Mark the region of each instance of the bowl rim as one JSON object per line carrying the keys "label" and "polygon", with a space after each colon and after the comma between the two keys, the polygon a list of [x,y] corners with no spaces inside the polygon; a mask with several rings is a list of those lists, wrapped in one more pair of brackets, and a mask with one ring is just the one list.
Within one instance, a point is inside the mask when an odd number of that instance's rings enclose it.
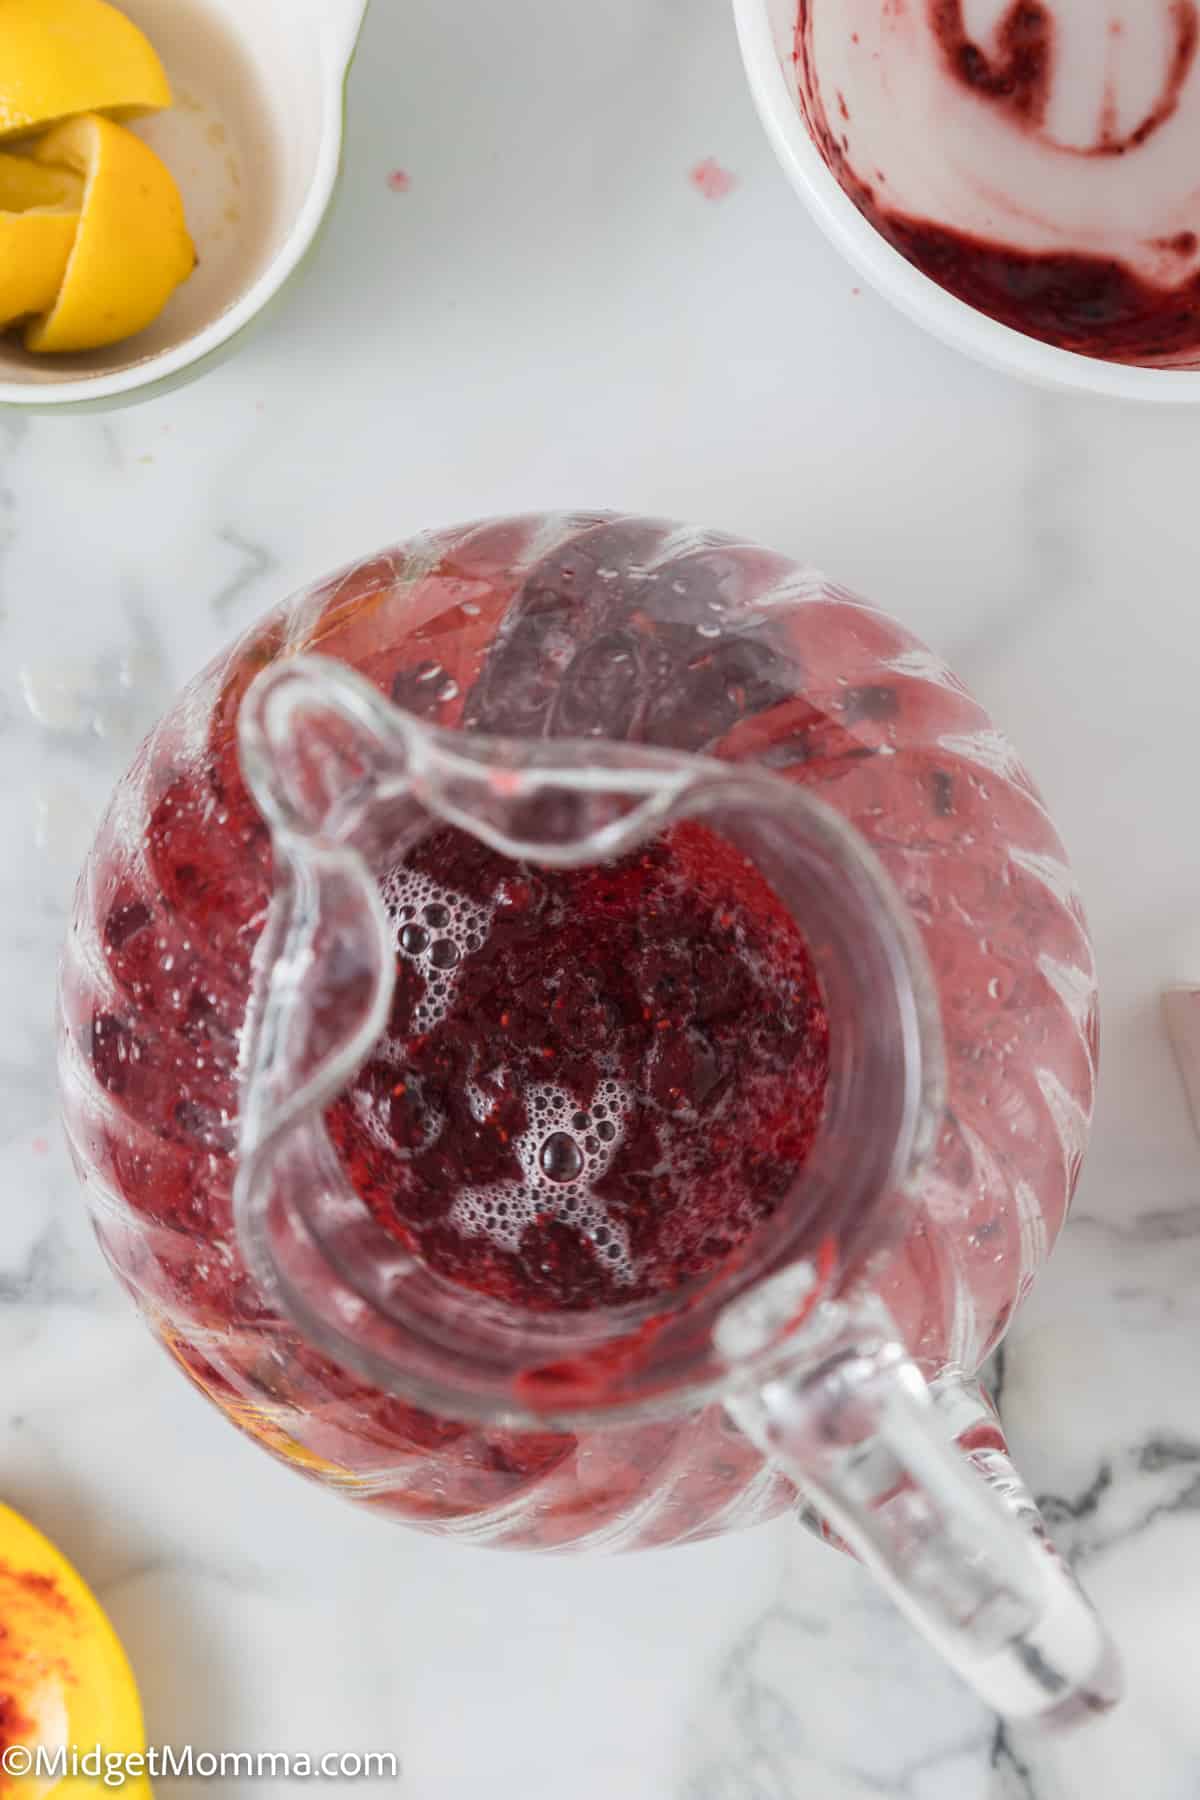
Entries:
{"label": "bowl rim", "polygon": [[[268,265],[246,291],[210,323],[178,345],[114,371],[41,384],[0,380],[0,405],[39,411],[117,399],[160,384],[173,386],[192,367],[223,349],[257,317],[296,271],[312,243],[331,202],[340,169],[345,127],[346,85],[370,0],[339,0],[345,20],[338,30],[344,44],[322,36],[323,83],[329,104],[312,181],[286,239]],[[321,32],[320,22],[314,20],[313,30]]]}
{"label": "bowl rim", "polygon": [[791,183],[826,236],[869,283],[902,312],[951,347],[991,367],[1044,388],[1116,399],[1164,404],[1200,404],[1200,371],[1145,368],[1096,359],[1049,345],[994,320],[948,292],[903,257],[862,214],[832,173],[811,137],[781,64],[767,0],[732,0],[738,36],[752,97],[775,153]]}

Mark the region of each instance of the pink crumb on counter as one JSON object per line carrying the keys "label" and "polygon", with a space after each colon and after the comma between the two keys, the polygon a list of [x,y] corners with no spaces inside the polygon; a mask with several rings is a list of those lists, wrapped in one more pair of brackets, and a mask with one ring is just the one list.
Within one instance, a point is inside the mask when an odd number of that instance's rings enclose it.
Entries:
{"label": "pink crumb on counter", "polygon": [[1200,988],[1180,985],[1164,991],[1163,1008],[1167,1032],[1175,1055],[1198,1134],[1200,1136]]}
{"label": "pink crumb on counter", "polygon": [[707,201],[719,201],[728,197],[738,187],[738,178],[730,171],[726,169],[714,158],[708,157],[694,166],[689,173],[689,179],[692,185]]}
{"label": "pink crumb on counter", "polygon": [[411,179],[407,171],[396,167],[388,173],[387,184],[390,190],[395,193],[407,193],[411,186]]}

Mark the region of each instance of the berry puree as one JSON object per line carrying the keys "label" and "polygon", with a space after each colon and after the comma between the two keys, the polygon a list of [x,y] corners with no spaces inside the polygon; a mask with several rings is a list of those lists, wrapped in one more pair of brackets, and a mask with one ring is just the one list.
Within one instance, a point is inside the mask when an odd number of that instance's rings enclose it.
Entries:
{"label": "berry puree", "polygon": [[475,1289],[527,1307],[577,1309],[654,1297],[709,1273],[782,1203],[804,1162],[819,1126],[828,1071],[828,1024],[810,957],[796,926],[754,867],[707,827],[686,824],[620,861],[565,872],[514,865],[456,829],[435,832],[384,884],[397,942],[397,984],[387,1039],[326,1120],[353,1183],[378,1219],[441,1273]]}
{"label": "berry puree", "polygon": [[[529,740],[596,739],[689,752],[771,772],[827,803],[877,854],[925,947],[943,1021],[947,1102],[911,1225],[883,1254],[872,1279],[924,1369],[978,1367],[1057,1236],[1084,1149],[1095,1072],[1095,990],[1088,938],[1062,847],[1022,764],[950,670],[894,621],[785,558],[735,539],[654,521],[586,514],[483,522],[389,549],[270,614],[195,681],[141,749],[101,827],[81,881],[62,971],[60,1050],[65,1120],[106,1257],[172,1357],[238,1427],[307,1477],[410,1522],[478,1543],[532,1547],[665,1545],[751,1524],[792,1505],[795,1493],[717,1404],[667,1406],[661,1417],[605,1418],[579,1430],[513,1424],[501,1413],[443,1408],[402,1378],[377,1384],[328,1352],[279,1301],[248,1260],[232,1213],[248,1007],[275,882],[272,837],[244,782],[236,733],[244,696],[263,667],[308,650],[345,662],[407,713],[439,729]],[[640,1301],[649,1327],[687,1314],[655,1299],[690,1294],[791,1202],[819,1131],[847,1131],[836,1065],[862,1022],[825,1006],[805,937],[755,867],[697,817],[607,863],[564,870],[516,864],[442,823],[378,878],[394,934],[396,981],[390,1021],[359,1073],[324,1114],[368,1255],[377,1255],[382,1226],[441,1279],[448,1330],[482,1294],[521,1309],[502,1326],[515,1345],[588,1341],[598,1310]],[[861,1218],[841,1191],[790,1223],[807,1254],[855,1255]],[[526,1369],[559,1404],[560,1358]],[[618,1333],[620,1352],[656,1353],[637,1331]]]}
{"label": "berry puree", "polygon": [[814,138],[842,186],[873,225],[911,262],[954,295],[1002,323],[1061,348],[1117,362],[1184,365],[1200,356],[1200,211],[1193,175],[1200,111],[1197,62],[1200,16],[1195,0],[1150,0],[1127,19],[1079,0],[1006,0],[968,29],[965,0],[848,0],[800,0],[794,58],[802,106]]}

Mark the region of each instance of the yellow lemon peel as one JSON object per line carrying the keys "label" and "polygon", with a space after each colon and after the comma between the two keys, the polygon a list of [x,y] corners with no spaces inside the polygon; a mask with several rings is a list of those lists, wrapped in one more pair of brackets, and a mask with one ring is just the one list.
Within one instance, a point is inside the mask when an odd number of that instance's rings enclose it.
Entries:
{"label": "yellow lemon peel", "polygon": [[162,160],[132,132],[96,114],[86,114],[53,128],[31,148],[37,163],[65,167],[85,178],[80,221],[55,303],[25,329],[25,345],[31,351],[61,353],[98,348],[132,336],[157,319],[175,289],[192,273],[196,259],[177,185]]}
{"label": "yellow lemon peel", "polygon": [[0,153],[0,331],[18,320],[51,307],[59,292],[78,228],[83,188],[82,178],[69,170],[44,166],[24,157]]}
{"label": "yellow lemon peel", "polygon": [[[98,1745],[109,1755],[127,1757],[145,1750],[144,1726],[136,1683],[119,1640],[94,1595],[59,1551],[22,1516],[0,1505],[0,1612],[6,1629],[0,1643],[0,1748],[20,1745],[35,1751],[39,1744],[52,1754],[60,1747],[89,1751]],[[35,1800],[47,1792],[62,1800],[96,1792],[96,1783],[83,1775],[56,1780],[0,1774],[2,1800]],[[151,1800],[152,1790],[145,1775],[131,1774],[120,1791],[131,1800]]]}
{"label": "yellow lemon peel", "polygon": [[119,119],[135,118],[171,105],[171,90],[158,54],[138,27],[107,0],[0,0],[0,137],[29,132],[82,112],[103,112]]}

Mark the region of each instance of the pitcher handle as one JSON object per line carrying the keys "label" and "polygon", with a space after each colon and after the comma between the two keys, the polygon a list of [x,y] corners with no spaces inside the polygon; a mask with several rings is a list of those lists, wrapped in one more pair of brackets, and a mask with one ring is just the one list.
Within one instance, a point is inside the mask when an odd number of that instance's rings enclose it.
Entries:
{"label": "pitcher handle", "polygon": [[[913,1624],[994,1710],[1010,1719],[1062,1730],[1105,1711],[1121,1697],[1120,1664],[1103,1626],[1050,1539],[977,1386],[952,1378],[931,1388],[902,1342],[895,1323],[875,1295],[823,1304],[795,1337],[781,1342],[772,1365],[736,1385],[724,1403],[742,1430],[792,1478],[800,1492],[884,1587]],[[781,1313],[773,1282],[726,1314],[719,1335],[720,1349],[739,1364],[763,1346]]]}

